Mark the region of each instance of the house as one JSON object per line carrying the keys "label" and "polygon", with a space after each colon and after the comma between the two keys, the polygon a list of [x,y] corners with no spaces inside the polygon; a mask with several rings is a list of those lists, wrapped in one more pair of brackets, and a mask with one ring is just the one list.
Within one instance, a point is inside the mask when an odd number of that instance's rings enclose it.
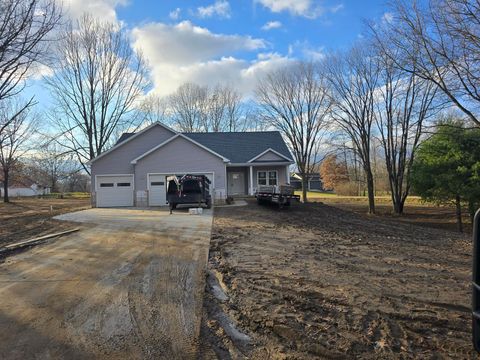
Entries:
{"label": "house", "polygon": [[[310,173],[306,176],[308,177],[307,188],[308,191],[321,191],[323,190],[323,186],[320,175],[319,173]],[[298,190],[303,188],[302,187],[302,178],[299,173],[293,172],[290,176],[290,182],[293,187]]]}
{"label": "house", "polygon": [[294,161],[280,133],[276,131],[254,132],[180,133],[158,122],[136,133],[126,133],[121,136],[115,146],[91,160],[92,205],[100,207],[135,206],[166,206],[166,177],[170,175],[195,174],[204,174],[210,179],[212,198],[217,202],[229,196],[238,195],[253,195],[259,185],[279,185],[289,183],[289,167]]}
{"label": "house", "polygon": [[[28,179],[17,179],[10,182],[8,189],[8,193],[9,197],[32,196],[45,195],[50,193],[50,189],[48,186],[42,185],[32,180]],[[0,197],[4,196],[3,182],[0,181]]]}

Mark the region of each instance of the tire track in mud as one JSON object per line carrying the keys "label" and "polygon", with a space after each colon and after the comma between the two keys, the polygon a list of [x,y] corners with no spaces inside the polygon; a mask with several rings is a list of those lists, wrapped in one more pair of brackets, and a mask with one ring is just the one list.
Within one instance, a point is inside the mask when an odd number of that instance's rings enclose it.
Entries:
{"label": "tire track in mud", "polygon": [[[350,212],[316,204],[310,204],[282,212],[253,205],[233,210],[226,208],[217,210],[212,236],[209,265],[223,276],[229,299],[223,306],[226,312],[252,336],[254,349],[248,356],[252,358],[264,358],[271,355],[299,359],[348,357],[365,358],[471,357],[468,304],[469,300],[469,240],[458,234],[375,218],[362,217]],[[217,353],[228,350],[229,339],[221,334],[216,340],[225,345]],[[212,324],[211,331],[222,332]],[[211,320],[207,317],[204,321],[206,328]]]}

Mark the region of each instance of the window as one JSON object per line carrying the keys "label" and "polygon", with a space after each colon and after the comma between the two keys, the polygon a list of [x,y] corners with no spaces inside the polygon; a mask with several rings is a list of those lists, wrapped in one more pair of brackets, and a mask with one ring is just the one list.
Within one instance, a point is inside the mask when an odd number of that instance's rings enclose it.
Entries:
{"label": "window", "polygon": [[117,183],[117,187],[130,187],[130,183]]}
{"label": "window", "polygon": [[102,183],[101,182],[100,187],[112,187],[115,185],[112,183]]}
{"label": "window", "polygon": [[278,177],[276,169],[272,171],[258,171],[257,174],[257,181],[258,185],[277,185],[278,181]]}
{"label": "window", "polygon": [[258,177],[257,179],[258,185],[267,185],[266,171],[259,171],[258,173]]}
{"label": "window", "polygon": [[269,174],[269,185],[277,185],[277,171],[270,171],[268,172]]}
{"label": "window", "polygon": [[164,182],[160,181],[158,182],[151,182],[151,186],[164,186]]}

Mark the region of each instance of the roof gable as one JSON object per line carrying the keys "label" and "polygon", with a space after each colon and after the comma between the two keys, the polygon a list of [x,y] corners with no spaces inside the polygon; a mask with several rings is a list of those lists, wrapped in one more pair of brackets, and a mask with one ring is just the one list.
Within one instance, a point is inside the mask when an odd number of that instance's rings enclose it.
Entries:
{"label": "roof gable", "polygon": [[138,132],[134,133],[126,133],[122,134],[118,141],[113,147],[106,151],[105,151],[93,159],[92,159],[86,164],[90,164],[94,162],[108,154],[114,151],[120,147],[126,144],[157,126],[159,126],[171,132],[172,136],[179,133],[174,130],[163,124],[159,122],[156,122]]}
{"label": "roof gable", "polygon": [[181,138],[186,140],[187,141],[192,143],[206,151],[222,159],[223,161],[227,162],[230,160],[215,152],[209,148],[184,135],[180,133],[170,138],[141,155],[131,161],[131,164],[135,164],[140,160],[145,157],[161,148],[171,142],[178,138]]}
{"label": "roof gable", "polygon": [[274,150],[270,148],[269,148],[248,161],[249,162],[273,162],[280,161],[282,162],[287,161],[292,161],[291,159]]}

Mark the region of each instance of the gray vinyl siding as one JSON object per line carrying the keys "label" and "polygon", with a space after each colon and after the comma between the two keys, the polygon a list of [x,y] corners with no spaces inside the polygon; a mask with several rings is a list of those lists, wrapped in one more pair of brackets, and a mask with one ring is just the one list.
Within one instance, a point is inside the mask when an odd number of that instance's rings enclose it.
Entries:
{"label": "gray vinyl siding", "polygon": [[182,174],[190,172],[214,172],[214,182],[215,196],[222,199],[225,195],[226,183],[226,166],[223,159],[209,152],[187,140],[181,137],[175,139],[139,160],[135,166],[135,191],[147,191],[147,174],[151,173],[168,174]]}
{"label": "gray vinyl siding", "polygon": [[255,191],[258,185],[257,182],[257,172],[260,171],[264,171],[277,170],[278,174],[278,185],[283,185],[287,184],[287,176],[286,167],[287,166],[284,165],[280,166],[257,166],[253,167],[253,183],[254,189]]}
{"label": "gray vinyl siding", "polygon": [[95,175],[116,174],[134,174],[134,167],[130,162],[134,159],[173,136],[174,136],[174,133],[159,125],[157,125],[127,142],[120,145],[114,150],[92,163],[91,170],[92,192],[95,188]]}

